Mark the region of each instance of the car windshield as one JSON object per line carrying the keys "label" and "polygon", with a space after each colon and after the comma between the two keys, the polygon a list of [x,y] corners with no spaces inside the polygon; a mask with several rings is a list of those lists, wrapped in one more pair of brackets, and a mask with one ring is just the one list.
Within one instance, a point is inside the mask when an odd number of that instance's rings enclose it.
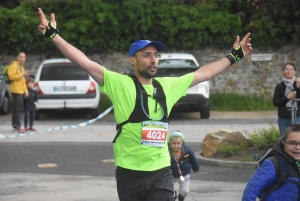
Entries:
{"label": "car windshield", "polygon": [[159,63],[156,77],[175,77],[184,75],[188,73],[193,72],[198,69],[198,68],[194,61],[193,60],[181,59],[168,59],[164,60],[160,60]]}
{"label": "car windshield", "polygon": [[89,80],[89,75],[82,69],[74,64],[66,64],[55,63],[51,64],[46,64],[43,66],[40,78],[41,81],[47,81],[66,80]]}

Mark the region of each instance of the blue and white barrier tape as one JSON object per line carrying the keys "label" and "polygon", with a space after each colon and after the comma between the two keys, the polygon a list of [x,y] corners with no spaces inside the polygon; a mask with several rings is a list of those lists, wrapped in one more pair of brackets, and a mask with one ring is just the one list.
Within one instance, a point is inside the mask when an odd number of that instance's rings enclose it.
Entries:
{"label": "blue and white barrier tape", "polygon": [[[113,108],[113,106],[111,106],[107,109],[101,114],[97,117],[88,121],[79,124],[67,126],[61,126],[50,128],[47,129],[40,132],[39,133],[39,134],[42,133],[53,131],[61,130],[72,129],[86,126],[91,124],[109,113]],[[8,136],[0,135],[0,140],[3,139],[12,139],[14,138],[28,136],[36,134],[36,132],[27,132],[23,134],[10,135]]]}

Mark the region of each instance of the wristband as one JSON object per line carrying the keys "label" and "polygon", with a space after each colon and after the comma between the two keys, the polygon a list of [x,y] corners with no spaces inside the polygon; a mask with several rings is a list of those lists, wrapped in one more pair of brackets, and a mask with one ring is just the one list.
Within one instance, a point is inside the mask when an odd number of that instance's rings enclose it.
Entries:
{"label": "wristband", "polygon": [[48,40],[50,40],[54,38],[59,32],[59,31],[56,27],[55,28],[49,20],[48,26],[51,28],[49,29],[46,28],[43,34]]}
{"label": "wristband", "polygon": [[228,58],[232,66],[234,64],[236,60],[235,60],[231,54],[227,55],[226,58]]}
{"label": "wristband", "polygon": [[241,46],[240,47],[240,43],[239,46],[236,48],[232,48],[230,55],[234,58],[235,61],[239,61],[241,59],[245,56],[244,52]]}

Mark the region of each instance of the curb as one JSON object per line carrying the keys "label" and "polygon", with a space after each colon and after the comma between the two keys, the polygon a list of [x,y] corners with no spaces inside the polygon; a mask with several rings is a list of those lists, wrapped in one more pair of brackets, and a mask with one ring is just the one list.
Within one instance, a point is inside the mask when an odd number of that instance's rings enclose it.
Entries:
{"label": "curb", "polygon": [[216,159],[207,158],[202,156],[202,151],[200,151],[194,153],[196,157],[197,158],[200,165],[202,164],[205,165],[219,166],[224,167],[237,168],[254,169],[258,166],[258,162],[248,162],[232,161],[228,161]]}

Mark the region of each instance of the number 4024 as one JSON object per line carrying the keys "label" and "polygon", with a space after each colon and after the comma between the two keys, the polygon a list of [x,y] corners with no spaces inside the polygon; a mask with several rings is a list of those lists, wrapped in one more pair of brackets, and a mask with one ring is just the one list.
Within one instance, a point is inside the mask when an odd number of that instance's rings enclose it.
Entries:
{"label": "number 4024", "polygon": [[166,134],[166,132],[164,131],[149,131],[147,134],[147,138],[149,139],[164,140],[165,140]]}

